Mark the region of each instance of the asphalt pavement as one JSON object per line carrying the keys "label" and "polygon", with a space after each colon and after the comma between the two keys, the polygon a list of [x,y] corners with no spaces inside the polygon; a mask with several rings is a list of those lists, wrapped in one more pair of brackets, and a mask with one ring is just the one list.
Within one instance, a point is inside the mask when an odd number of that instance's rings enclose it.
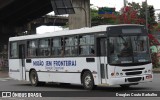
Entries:
{"label": "asphalt pavement", "polygon": [[[29,82],[21,81],[14,80],[9,78],[8,73],[9,72],[4,72],[0,71],[0,91],[34,91],[39,92],[37,91],[44,92],[51,92],[55,93],[58,92],[62,92],[67,91],[66,94],[75,93],[80,91],[81,92],[86,92],[81,85],[67,85],[49,84],[44,85],[46,86],[36,87],[32,87]],[[143,83],[136,86],[134,86],[128,89],[123,89],[118,86],[104,87],[99,87],[95,90],[92,91],[95,92],[99,92],[99,91],[107,94],[111,93],[112,94],[119,93],[123,93],[123,92],[127,93],[131,93],[137,91],[137,93],[140,93],[144,91],[148,92],[151,91],[159,92],[160,90],[160,84],[159,86],[160,80],[160,74],[155,73],[154,76],[153,82],[145,83],[143,85]],[[159,100],[160,98],[158,97],[91,97],[85,97],[81,96],[83,97],[53,97],[35,98],[14,98],[16,97],[8,98],[0,98],[0,100],[76,100],[98,100],[133,100],[137,99],[137,100],[141,99],[142,100]]]}

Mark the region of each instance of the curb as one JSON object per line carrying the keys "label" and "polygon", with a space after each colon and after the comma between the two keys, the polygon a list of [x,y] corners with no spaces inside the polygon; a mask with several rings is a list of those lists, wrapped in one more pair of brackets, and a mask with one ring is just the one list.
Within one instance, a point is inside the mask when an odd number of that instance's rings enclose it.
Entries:
{"label": "curb", "polygon": [[0,71],[0,78],[8,78],[9,77],[8,73],[9,75],[8,71]]}
{"label": "curb", "polygon": [[160,68],[154,68],[152,69],[153,73],[160,73]]}
{"label": "curb", "polygon": [[153,71],[153,73],[160,73],[160,71]]}

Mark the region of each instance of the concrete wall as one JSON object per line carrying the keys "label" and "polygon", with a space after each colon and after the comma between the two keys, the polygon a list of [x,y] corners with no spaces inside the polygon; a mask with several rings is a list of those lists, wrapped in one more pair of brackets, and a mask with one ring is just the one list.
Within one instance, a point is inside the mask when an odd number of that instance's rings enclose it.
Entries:
{"label": "concrete wall", "polygon": [[[75,14],[70,14],[69,17],[69,29],[78,29],[83,27],[87,27],[85,26],[90,27],[91,25],[90,10],[90,0],[72,0],[73,6],[74,7],[81,7],[79,8],[74,8],[75,10]],[[83,7],[85,10],[85,11],[82,9]],[[85,12],[86,10],[86,14],[85,16]],[[86,15],[87,17],[88,18],[85,17]]]}

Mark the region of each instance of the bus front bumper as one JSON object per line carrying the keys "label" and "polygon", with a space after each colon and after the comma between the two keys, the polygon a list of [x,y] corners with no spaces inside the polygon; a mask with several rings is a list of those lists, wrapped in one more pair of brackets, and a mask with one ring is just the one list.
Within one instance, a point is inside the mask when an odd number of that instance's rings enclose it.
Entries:
{"label": "bus front bumper", "polygon": [[126,77],[120,77],[110,78],[107,82],[107,84],[112,85],[116,85],[129,84],[139,83],[150,82],[153,80],[153,74],[149,74],[145,75],[134,76]]}

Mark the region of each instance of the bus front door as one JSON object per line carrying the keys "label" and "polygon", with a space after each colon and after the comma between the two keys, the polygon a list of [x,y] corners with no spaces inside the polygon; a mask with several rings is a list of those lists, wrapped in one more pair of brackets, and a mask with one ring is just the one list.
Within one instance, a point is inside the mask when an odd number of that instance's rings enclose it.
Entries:
{"label": "bus front door", "polygon": [[21,80],[26,80],[25,69],[25,44],[19,44],[19,55],[20,67],[19,65],[20,69]]}
{"label": "bus front door", "polygon": [[98,39],[98,46],[97,44],[99,51],[98,49],[98,53],[100,57],[99,56],[100,60],[100,70],[99,68],[100,74],[100,79],[102,80],[100,80],[102,84],[108,83],[107,82],[108,76],[108,72],[107,63],[108,65],[107,61],[108,63],[107,58],[107,39],[105,38],[102,38]]}

